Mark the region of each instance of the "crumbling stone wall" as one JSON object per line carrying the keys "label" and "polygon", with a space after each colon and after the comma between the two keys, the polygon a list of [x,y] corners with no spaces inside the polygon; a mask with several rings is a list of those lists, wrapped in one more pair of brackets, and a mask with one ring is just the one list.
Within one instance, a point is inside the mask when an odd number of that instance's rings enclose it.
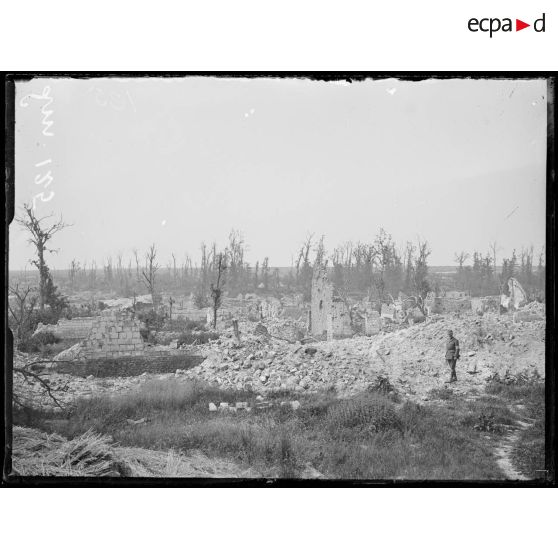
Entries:
{"label": "crumbling stone wall", "polygon": [[379,312],[375,310],[370,310],[372,311],[367,311],[364,317],[364,331],[365,335],[374,335],[380,333],[381,329],[381,317]]}
{"label": "crumbling stone wall", "polygon": [[296,306],[288,306],[283,308],[282,318],[294,320],[305,319],[307,315],[307,310]]}
{"label": "crumbling stone wall", "polygon": [[327,268],[323,266],[314,270],[312,279],[311,300],[310,325],[310,331],[312,335],[320,337],[325,335],[328,339],[337,336],[347,336],[353,333],[351,321],[350,311],[342,300],[334,296],[334,288],[327,276]]}
{"label": "crumbling stone wall", "polygon": [[435,297],[433,292],[428,294],[425,300],[425,306],[429,315],[436,314],[441,314],[455,312],[464,312],[472,309],[472,304],[471,300],[468,296],[464,297]]}
{"label": "crumbling stone wall", "polygon": [[354,333],[352,328],[350,310],[342,300],[333,298],[331,309],[331,317],[332,335],[335,337],[340,337],[349,336]]}
{"label": "crumbling stone wall", "polygon": [[467,311],[472,309],[471,298],[441,298],[442,313],[458,312],[462,312]]}
{"label": "crumbling stone wall", "polygon": [[281,303],[278,299],[274,298],[269,298],[261,301],[261,315],[263,319],[276,318],[280,317],[282,313],[282,308]]}
{"label": "crumbling stone wall", "polygon": [[464,299],[468,298],[468,296],[467,292],[461,291],[446,291],[443,298],[448,299]]}
{"label": "crumbling stone wall", "polygon": [[425,307],[429,315],[436,314],[441,314],[443,311],[442,302],[442,298],[435,296],[434,292],[430,291],[427,295],[425,301]]}
{"label": "crumbling stone wall", "polygon": [[474,312],[479,313],[483,313],[489,311],[497,312],[499,310],[500,302],[500,297],[496,296],[489,296],[485,297],[471,297],[471,308]]}
{"label": "crumbling stone wall", "polygon": [[311,325],[310,330],[312,335],[321,336],[327,333],[328,327],[328,317],[331,313],[331,309],[333,301],[333,287],[327,277],[327,271],[324,266],[314,270],[311,289]]}
{"label": "crumbling stone wall", "polygon": [[381,308],[381,317],[385,319],[389,319],[390,320],[395,321],[396,317],[397,310],[395,304],[382,303]]}
{"label": "crumbling stone wall", "polygon": [[139,356],[143,355],[144,349],[144,342],[140,333],[140,322],[134,318],[125,315],[113,314],[99,316],[93,324],[88,338],[84,341],[83,348],[83,355],[87,358],[110,358],[128,356]]}

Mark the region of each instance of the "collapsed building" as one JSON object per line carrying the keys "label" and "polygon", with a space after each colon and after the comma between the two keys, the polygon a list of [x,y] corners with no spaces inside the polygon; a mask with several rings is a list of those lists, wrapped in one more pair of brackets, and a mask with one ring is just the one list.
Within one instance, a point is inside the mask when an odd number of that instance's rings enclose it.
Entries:
{"label": "collapsed building", "polygon": [[429,292],[425,299],[425,307],[428,315],[439,314],[466,312],[472,309],[471,298],[465,294],[464,296],[438,296],[433,292]]}
{"label": "collapsed building", "polygon": [[433,292],[429,292],[425,300],[425,306],[429,315],[434,314],[456,313],[470,311],[477,313],[483,313],[489,311],[498,312],[502,310],[511,311],[516,311],[526,304],[528,299],[527,294],[517,279],[512,277],[507,282],[505,286],[505,292],[500,295],[478,297],[471,297],[466,292],[458,291],[448,291],[442,296],[438,296]]}
{"label": "collapsed building", "polygon": [[492,311],[494,312],[498,312],[501,304],[500,296],[487,296],[483,297],[471,297],[471,307],[472,311],[478,314],[483,314],[483,313]]}
{"label": "collapsed building", "polygon": [[103,308],[111,309],[117,311],[129,310],[142,311],[150,310],[154,307],[152,295],[150,293],[145,295],[140,295],[132,297],[125,297],[113,299],[106,299],[98,301],[102,304]]}
{"label": "collapsed building", "polygon": [[113,376],[133,376],[145,373],[169,373],[179,369],[186,369],[199,363],[204,359],[184,349],[174,349],[164,346],[151,347],[144,341],[140,331],[141,322],[128,313],[106,311],[95,319],[86,338],[66,351],[59,354],[56,359],[56,367],[60,372],[83,376],[93,375],[98,377]]}

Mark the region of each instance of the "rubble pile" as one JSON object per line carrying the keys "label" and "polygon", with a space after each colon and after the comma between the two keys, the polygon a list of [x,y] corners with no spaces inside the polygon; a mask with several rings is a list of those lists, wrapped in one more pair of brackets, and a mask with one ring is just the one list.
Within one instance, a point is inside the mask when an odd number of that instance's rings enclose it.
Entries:
{"label": "rubble pile", "polygon": [[[516,321],[513,313],[477,315],[473,312],[457,315],[438,315],[430,317],[424,322],[401,326],[368,337],[362,336],[324,341],[316,341],[307,335],[301,339],[303,329],[300,322],[273,317],[261,323],[240,321],[240,340],[235,337],[233,328],[227,328],[218,339],[196,347],[196,352],[205,359],[200,364],[187,370],[179,369],[169,374],[148,373],[133,377],[84,378],[56,372],[56,368],[41,369],[40,373],[63,403],[70,403],[79,397],[90,397],[97,394],[121,392],[154,378],[176,378],[180,381],[199,380],[224,388],[250,390],[263,395],[272,391],[311,392],[334,389],[339,396],[349,396],[374,387],[385,376],[401,395],[412,400],[427,400],[432,389],[440,388],[449,375],[445,357],[446,333],[451,328],[461,347],[461,357],[457,365],[458,382],[451,387],[454,392],[472,395],[483,391],[487,381],[499,377],[519,376],[534,379],[544,377],[545,353],[545,330],[544,309],[533,302],[522,310],[542,317],[540,321]],[[35,406],[53,409],[57,408],[41,385],[16,373],[14,377],[14,393]],[[71,347],[64,356],[69,357],[77,348]]]}
{"label": "rubble pile", "polygon": [[368,337],[363,336],[305,344],[284,342],[275,338],[250,334],[244,334],[239,345],[232,336],[224,336],[201,349],[207,359],[199,366],[176,373],[186,378],[197,378],[225,388],[248,389],[263,393],[274,390],[314,391],[333,388],[341,395],[349,395],[369,388],[374,385],[379,376],[386,375],[401,394],[413,399],[424,399],[431,390],[441,385],[448,375],[445,359],[446,331],[451,328],[461,344],[461,357],[457,366],[459,381],[452,389],[459,392],[481,391],[488,380],[496,374],[521,374],[530,378],[544,377],[544,321],[515,323],[511,314],[500,315],[490,314],[480,317],[472,314],[458,316],[438,316],[425,322]]}
{"label": "rubble pile", "polygon": [[310,345],[289,342],[269,336],[243,335],[240,346],[233,337],[224,336],[199,349],[207,358],[198,366],[185,371],[177,371],[183,377],[200,379],[224,388],[246,389],[264,393],[271,390],[293,390],[298,391],[324,389],[332,387],[345,391],[352,388],[356,391],[365,387],[370,371],[361,357],[342,350],[336,353],[322,343]]}

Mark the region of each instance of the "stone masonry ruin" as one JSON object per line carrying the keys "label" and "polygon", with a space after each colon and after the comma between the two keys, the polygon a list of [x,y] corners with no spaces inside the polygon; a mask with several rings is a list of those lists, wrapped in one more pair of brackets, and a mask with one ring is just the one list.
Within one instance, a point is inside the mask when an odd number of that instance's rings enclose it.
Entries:
{"label": "stone masonry ruin", "polygon": [[335,295],[335,290],[327,275],[327,263],[323,266],[317,267],[314,271],[312,279],[310,321],[310,332],[313,336],[320,337],[326,336],[328,340],[337,337],[349,336],[354,333],[352,328],[350,310],[346,305],[342,299]]}
{"label": "stone masonry ruin", "polygon": [[140,322],[134,318],[115,314],[99,316],[91,328],[90,333],[83,346],[83,354],[91,358],[115,357],[124,356],[139,356],[143,354],[144,350],[144,342],[140,333]]}
{"label": "stone masonry ruin", "polygon": [[55,364],[59,372],[82,376],[92,375],[97,377],[118,376],[133,376],[145,373],[169,373],[174,372],[178,369],[187,369],[200,363],[204,358],[183,349],[172,349],[168,347],[150,347],[145,344],[140,333],[140,322],[129,314],[112,312],[95,318],[88,337],[80,343],[78,351],[73,358],[67,361],[61,360]]}

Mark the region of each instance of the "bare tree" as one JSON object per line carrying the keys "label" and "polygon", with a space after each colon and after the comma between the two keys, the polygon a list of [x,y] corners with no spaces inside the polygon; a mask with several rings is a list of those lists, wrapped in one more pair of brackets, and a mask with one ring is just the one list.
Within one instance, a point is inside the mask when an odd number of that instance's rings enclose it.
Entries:
{"label": "bare tree", "polygon": [[175,300],[171,295],[169,298],[169,320],[172,320],[172,311]]}
{"label": "bare tree", "polygon": [[470,254],[463,251],[458,254],[459,253],[455,253],[455,262],[458,263],[459,268],[461,269],[466,261],[470,258]]}
{"label": "bare tree", "polygon": [[70,264],[69,272],[69,276],[72,289],[75,288],[75,282],[78,276],[81,269],[80,263],[75,259],[73,259]]}
{"label": "bare tree", "polygon": [[106,285],[112,288],[113,284],[113,272],[112,257],[109,256],[107,259],[107,263],[103,267],[103,269]]}
{"label": "bare tree", "polygon": [[405,271],[404,288],[407,292],[412,289],[413,263],[413,259],[415,251],[415,247],[411,242],[407,242],[406,247],[404,253]]}
{"label": "bare tree", "polygon": [[454,261],[458,264],[457,275],[458,283],[461,289],[465,289],[464,272],[464,265],[466,261],[470,258],[470,254],[466,252],[462,251],[459,253],[455,253],[454,256],[455,257]]}
{"label": "bare tree", "polygon": [[222,290],[225,282],[226,260],[221,252],[217,257],[217,278],[216,283],[212,283],[210,287],[213,306],[213,328],[216,329],[217,323],[217,313],[222,303]]}
{"label": "bare tree", "polygon": [[37,296],[33,294],[34,289],[29,286],[20,288],[18,283],[14,287],[10,287],[9,292],[15,299],[15,303],[9,302],[9,310],[14,322],[16,338],[18,341],[22,341],[31,335],[33,326],[32,319],[33,312],[37,301]]}
{"label": "bare tree", "polygon": [[428,280],[428,267],[427,263],[428,257],[431,253],[427,242],[419,240],[416,254],[413,263],[413,276],[414,290],[417,297],[418,306],[422,313],[426,316],[425,302],[430,286]]}
{"label": "bare tree", "polygon": [[305,301],[309,301],[311,296],[312,267],[310,259],[310,253],[312,245],[313,234],[308,234],[299,251],[296,263],[296,284],[299,289],[302,290]]}
{"label": "bare tree", "polygon": [[178,271],[177,266],[176,257],[174,253],[171,254],[171,255],[173,263],[173,286],[176,288],[178,285]]}
{"label": "bare tree", "polygon": [[140,264],[139,259],[138,250],[134,248],[133,250],[133,254],[135,259],[136,267],[136,279],[139,283],[141,280]]}
{"label": "bare tree", "polygon": [[94,289],[96,288],[97,270],[96,262],[97,261],[93,260],[90,265],[89,276],[89,289],[93,290]]}
{"label": "bare tree", "polygon": [[264,290],[267,292],[269,288],[269,280],[270,276],[269,265],[269,258],[265,257],[262,264],[261,271],[261,279],[264,286]]}
{"label": "bare tree", "polygon": [[498,242],[494,241],[489,244],[490,251],[492,256],[492,262],[495,269],[496,269],[497,263],[497,252],[501,251],[501,248],[497,246],[497,243]]}
{"label": "bare tree", "polygon": [[49,296],[53,294],[55,289],[53,285],[50,271],[46,263],[45,256],[46,253],[54,253],[56,250],[48,248],[48,244],[54,235],[68,226],[61,218],[56,222],[50,225],[45,224],[45,220],[49,219],[54,216],[52,214],[38,219],[31,205],[25,204],[23,208],[24,215],[15,220],[22,228],[30,233],[32,237],[27,241],[35,247],[37,259],[30,261],[39,270],[39,305],[41,310],[44,310],[45,305],[48,301]]}
{"label": "bare tree", "polygon": [[147,252],[146,251],[145,258],[146,262],[145,267],[142,271],[142,280],[152,297],[153,305],[153,309],[157,311],[158,302],[156,290],[156,274],[160,266],[157,264],[156,260],[157,252],[154,244],[152,244]]}

